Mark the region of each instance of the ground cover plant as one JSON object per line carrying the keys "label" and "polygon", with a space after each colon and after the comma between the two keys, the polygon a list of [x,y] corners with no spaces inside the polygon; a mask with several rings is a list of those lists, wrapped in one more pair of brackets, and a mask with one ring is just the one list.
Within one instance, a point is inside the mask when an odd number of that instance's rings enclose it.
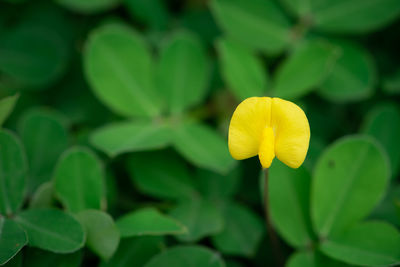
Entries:
{"label": "ground cover plant", "polygon": [[[286,266],[290,267],[361,266],[395,266],[400,263],[400,53],[400,0],[35,0],[0,0],[0,266],[76,266],[195,267]],[[274,158],[267,171],[263,170],[257,156],[237,162],[228,150],[228,131],[233,112],[244,99],[263,96],[277,97],[291,101],[303,109],[309,123],[311,137],[304,163],[296,165]],[[265,221],[265,195],[268,208],[269,228]]]}

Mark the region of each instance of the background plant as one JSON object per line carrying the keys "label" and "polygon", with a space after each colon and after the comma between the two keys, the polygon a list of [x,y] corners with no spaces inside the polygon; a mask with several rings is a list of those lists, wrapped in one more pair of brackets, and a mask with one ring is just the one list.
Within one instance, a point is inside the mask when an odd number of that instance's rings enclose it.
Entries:
{"label": "background plant", "polygon": [[389,266],[400,262],[399,208],[400,134],[400,69],[398,47],[400,5],[398,0],[314,0],[310,1],[274,0],[214,0],[210,1],[140,0],[58,0],[52,1],[0,0],[0,174],[0,263],[12,266],[87,266],[276,266],[276,256],[265,233],[257,158],[237,163],[228,154],[226,136],[229,119],[236,105],[246,97],[268,95],[293,100],[304,109],[310,121],[311,139],[309,154],[303,167],[294,171],[275,160],[270,171],[270,210],[273,224],[281,239],[278,245],[287,266]]}

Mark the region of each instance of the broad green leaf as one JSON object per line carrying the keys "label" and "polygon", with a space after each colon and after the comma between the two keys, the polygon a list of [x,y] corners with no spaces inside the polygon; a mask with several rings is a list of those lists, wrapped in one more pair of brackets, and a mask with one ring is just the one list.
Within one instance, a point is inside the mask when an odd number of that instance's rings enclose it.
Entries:
{"label": "broad green leaf", "polygon": [[369,216],[368,219],[377,220],[382,220],[395,226],[398,227],[400,226],[400,185],[395,184],[389,187],[387,192],[384,198]]}
{"label": "broad green leaf", "polygon": [[237,0],[213,0],[211,3],[211,9],[215,17],[218,24],[227,35],[242,42],[252,48],[262,50],[268,53],[280,53],[290,42],[290,24],[288,19],[279,7],[273,1],[267,0],[249,0],[245,1]]}
{"label": "broad green leaf", "polygon": [[26,231],[30,246],[39,248],[57,253],[71,253],[83,247],[85,238],[85,233],[80,223],[70,215],[59,210],[53,209],[30,209],[32,210],[27,210],[20,213],[15,217],[15,221]]}
{"label": "broad green leaf", "polygon": [[151,152],[137,153],[130,158],[128,162],[128,168],[130,175],[130,177],[133,182],[141,192],[147,195],[163,199],[176,199],[189,200],[198,195],[195,188],[194,181],[190,174],[185,162],[179,158],[175,154],[168,151],[164,151],[160,152]]}
{"label": "broad green leaf", "polygon": [[205,237],[219,232],[223,229],[223,225],[224,219],[221,214],[219,210],[216,206],[214,202],[200,198],[178,203],[176,207],[170,211],[170,215],[187,227],[187,232],[184,234],[176,237],[181,241],[188,242],[194,242],[199,240]]}
{"label": "broad green leaf", "polygon": [[337,261],[322,254],[318,252],[306,251],[304,252],[297,252],[293,254],[292,255],[289,259],[286,265],[288,267],[349,267],[353,265],[351,265],[345,264],[347,263]]}
{"label": "broad green leaf", "polygon": [[299,17],[305,17],[310,16],[312,4],[312,1],[308,0],[281,0],[282,3],[290,12]]}
{"label": "broad green leaf", "polygon": [[400,94],[400,69],[398,69],[398,70],[384,78],[383,85],[382,84],[383,90],[383,91],[389,94]]}
{"label": "broad green leaf", "polygon": [[68,147],[68,135],[67,130],[64,124],[63,117],[59,114],[53,111],[44,109],[33,109],[26,112],[19,121],[19,133],[26,149],[29,165],[30,178],[28,182],[28,188],[30,192],[34,191],[42,184],[50,180],[54,170],[54,167],[60,155]]}
{"label": "broad green leaf", "polygon": [[166,235],[168,234],[177,235],[185,233],[187,230],[183,225],[174,219],[168,216],[161,213],[153,208],[144,208],[124,215],[116,221],[118,227],[122,238],[129,237],[147,235]]}
{"label": "broad green leaf", "polygon": [[163,242],[163,238],[159,236],[147,236],[143,237],[137,237],[122,239],[114,256],[109,260],[101,263],[100,267],[142,267],[147,262],[155,255],[161,252],[161,250],[164,246]]}
{"label": "broad green leaf", "polygon": [[23,256],[22,254],[24,253],[18,253],[5,264],[1,266],[8,267],[22,267]]}
{"label": "broad green leaf", "polygon": [[220,135],[207,126],[200,124],[187,122],[178,126],[173,129],[173,144],[177,151],[189,161],[194,164],[194,165],[221,173],[226,173],[234,166],[235,162],[229,153],[227,143]]}
{"label": "broad green leaf", "polygon": [[337,57],[337,51],[335,47],[329,44],[319,40],[315,40],[311,41],[307,41],[302,44],[293,51],[286,60],[281,63],[275,75],[274,84],[274,95],[278,97],[294,99],[303,96],[310,92],[318,86],[329,73]]}
{"label": "broad green leaf", "polygon": [[144,267],[163,267],[168,266],[181,267],[185,267],[189,266],[194,267],[225,267],[225,265],[219,254],[205,247],[192,245],[194,246],[179,246],[173,247],[153,257]]}
{"label": "broad green leaf", "polygon": [[149,121],[138,121],[114,123],[98,129],[91,135],[90,140],[91,144],[97,148],[103,151],[110,156],[114,157],[122,153],[147,150],[152,150],[162,148],[168,145],[170,142],[171,137],[170,128],[165,124],[154,123]]}
{"label": "broad green leaf", "polygon": [[367,216],[382,198],[388,182],[390,170],[388,160],[386,155],[382,148],[371,138],[363,136],[351,136],[353,137],[342,138],[326,149],[320,158],[314,170],[314,178],[312,186],[311,207],[311,215],[315,230],[321,238],[326,238],[345,229],[345,228]]}
{"label": "broad green leaf", "polygon": [[[69,267],[77,267],[81,266],[81,263],[83,255],[82,251],[80,250],[76,252],[68,254],[64,254],[54,253],[47,251],[31,247],[28,247],[24,254],[24,263],[28,263],[29,267],[42,267],[46,266]],[[27,265],[22,265],[25,266]]]}
{"label": "broad green leaf", "polygon": [[376,81],[376,72],[374,63],[372,57],[367,51],[357,44],[348,42],[340,42],[341,53],[338,59],[334,65],[331,72],[322,83],[318,92],[324,97],[329,100],[340,102],[363,100],[372,95]]}
{"label": "broad green leaf", "polygon": [[372,136],[382,144],[388,154],[390,160],[392,173],[393,178],[397,177],[397,175],[400,169],[400,149],[399,151],[400,143],[399,137],[400,135],[400,111],[399,106],[390,103],[386,103],[374,107],[366,117],[363,125],[361,131]]}
{"label": "broad green leaf", "polygon": [[65,152],[60,158],[55,169],[54,176],[54,189],[56,194],[67,209],[73,212],[78,212],[87,209],[100,209],[101,205],[104,200],[104,175],[101,163],[95,154],[86,148],[80,147],[73,147]]}
{"label": "broad green leaf", "polygon": [[29,204],[29,208],[51,208],[54,203],[54,186],[52,181],[41,184],[38,188],[34,193],[31,198]]}
{"label": "broad green leaf", "polygon": [[0,130],[0,207],[0,214],[9,215],[15,212],[21,207],[26,189],[27,169],[27,163],[24,150],[18,138],[12,133],[7,130]]}
{"label": "broad green leaf", "polygon": [[138,20],[148,25],[151,29],[160,30],[165,30],[168,24],[169,16],[165,1],[159,0],[124,0],[123,2],[127,9],[135,20]]}
{"label": "broad green leaf", "polygon": [[18,224],[13,221],[0,216],[0,265],[7,263],[11,259],[26,245],[28,241],[25,232],[20,228]]}
{"label": "broad green leaf", "polygon": [[288,267],[305,267],[303,266],[312,267],[318,267],[318,265],[316,262],[314,253],[304,252],[297,252],[293,254],[292,254],[288,260],[287,264],[285,265]]}
{"label": "broad green leaf", "polygon": [[29,20],[20,24],[16,27],[10,27],[5,30],[0,38],[0,71],[18,82],[31,87],[43,87],[57,80],[63,73],[67,66],[69,53],[69,46],[64,37],[59,31],[50,24],[46,25],[33,20]]}
{"label": "broad green leaf", "polygon": [[80,221],[84,228],[86,233],[86,243],[89,248],[103,259],[106,260],[110,259],[113,255],[117,248],[120,240],[120,236],[119,231],[113,220],[111,216],[104,212],[96,210],[87,210],[80,212],[76,215],[78,220]]}
{"label": "broad green leaf", "polygon": [[236,98],[240,101],[253,96],[263,96],[266,92],[268,81],[267,71],[259,57],[252,51],[239,43],[231,40],[222,39],[217,42],[217,48],[219,56],[220,65],[223,77],[228,87],[234,94]]}
{"label": "broad green leaf", "polygon": [[118,114],[129,117],[136,116],[153,117],[159,115],[160,111],[159,97],[155,94],[152,74],[153,64],[149,49],[141,36],[127,25],[119,24],[108,24],[97,29],[92,32],[87,43],[84,53],[84,66],[87,80],[91,86],[93,91],[98,98],[113,111]]}
{"label": "broad green leaf", "polygon": [[244,206],[230,202],[225,208],[223,214],[225,221],[225,225],[222,232],[213,236],[212,240],[217,249],[223,253],[233,255],[250,256],[254,255],[264,235],[264,225],[261,218],[253,212]]}
{"label": "broad green leaf", "polygon": [[160,95],[165,101],[169,110],[173,114],[177,114],[194,105],[201,103],[205,96],[209,77],[209,67],[208,60],[205,49],[196,36],[188,32],[181,31],[176,33],[171,37],[166,42],[161,48],[160,57],[157,67],[157,88]]}
{"label": "broad green leaf", "polygon": [[80,13],[89,14],[101,12],[116,7],[120,0],[87,0],[83,1],[77,0],[56,0],[57,3],[73,11]]}
{"label": "broad green leaf", "polygon": [[209,199],[216,200],[221,200],[228,199],[234,196],[240,188],[239,188],[241,180],[242,169],[238,167],[233,169],[225,175],[220,174],[210,171],[203,169],[197,169],[196,176],[197,185],[199,190],[203,196]]}
{"label": "broad green leaf", "polygon": [[395,20],[400,15],[400,6],[398,0],[337,0],[333,1],[319,0],[313,0],[313,12],[312,16],[316,28],[329,32],[346,33],[363,33],[375,30],[385,26]]}
{"label": "broad green leaf", "polygon": [[309,214],[310,192],[311,177],[304,167],[297,169],[292,169],[280,162],[275,161],[269,170],[269,207],[271,219],[275,228],[286,241],[293,246],[298,247],[307,247],[311,246],[313,240],[311,222]]}
{"label": "broad green leaf", "polygon": [[333,236],[321,243],[320,250],[330,257],[352,264],[366,266],[389,266],[400,264],[400,252],[398,248],[400,247],[400,234],[396,228],[384,222],[374,222],[370,221],[355,225],[339,235]]}
{"label": "broad green leaf", "polygon": [[19,97],[19,96],[17,93],[16,95],[3,98],[4,99],[0,99],[0,128],[1,126],[11,113]]}

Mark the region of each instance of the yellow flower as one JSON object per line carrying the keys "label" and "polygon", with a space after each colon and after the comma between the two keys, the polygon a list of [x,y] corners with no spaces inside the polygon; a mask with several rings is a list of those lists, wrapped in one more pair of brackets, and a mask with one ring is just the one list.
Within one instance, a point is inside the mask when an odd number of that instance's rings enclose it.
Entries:
{"label": "yellow flower", "polygon": [[310,135],[310,130],[308,121],[306,115],[300,107],[293,103],[279,98],[261,97],[250,97],[241,102],[234,112],[230,124],[228,141],[230,153],[234,159],[240,160],[252,157],[258,155],[263,168],[269,168],[275,156],[281,161],[292,168],[298,168],[304,161],[308,150]]}

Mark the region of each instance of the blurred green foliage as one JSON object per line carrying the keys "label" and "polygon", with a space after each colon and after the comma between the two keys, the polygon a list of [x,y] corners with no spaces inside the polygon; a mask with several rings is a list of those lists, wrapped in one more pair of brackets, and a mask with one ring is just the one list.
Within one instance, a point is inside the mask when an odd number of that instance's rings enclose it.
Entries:
{"label": "blurred green foliage", "polygon": [[[276,266],[283,260],[288,267],[365,266],[389,266],[400,264],[400,107],[400,56],[398,51],[400,30],[400,0],[39,0],[0,0],[0,266],[133,266],[137,267]],[[280,238],[277,244],[268,240],[263,220],[262,188],[264,180],[257,160],[234,161],[229,154],[226,137],[230,116],[238,103],[249,96],[273,96],[295,101],[305,110],[311,126],[311,140],[306,162],[298,169],[293,171],[275,159],[269,172],[269,205],[272,223]]]}

